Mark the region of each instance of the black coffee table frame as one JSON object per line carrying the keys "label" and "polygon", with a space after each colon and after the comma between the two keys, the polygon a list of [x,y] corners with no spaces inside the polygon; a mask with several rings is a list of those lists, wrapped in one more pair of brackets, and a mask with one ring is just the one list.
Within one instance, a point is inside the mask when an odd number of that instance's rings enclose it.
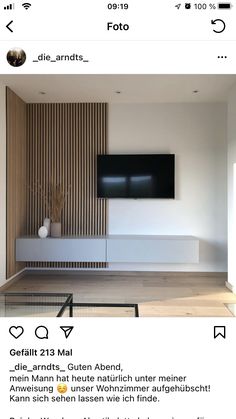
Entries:
{"label": "black coffee table frame", "polygon": [[118,303],[80,303],[74,302],[73,305],[73,307],[92,307],[97,308],[102,307],[107,308],[105,307],[116,308],[133,308],[134,310],[134,317],[139,317],[139,313],[138,304],[134,304]]}
{"label": "black coffee table frame", "polygon": [[[59,311],[56,316],[57,317],[62,317],[66,309],[69,307],[69,317],[73,317],[73,294],[69,293],[12,293],[11,292],[7,293],[3,292],[5,293],[0,293],[0,297],[2,296],[6,298],[9,297],[23,297],[27,298],[33,297],[37,297],[41,298],[46,297],[58,297],[62,298],[65,297],[65,300],[62,302],[58,302],[54,301],[50,302],[46,301],[36,301],[38,302],[24,300],[20,301],[14,301],[13,305],[18,306],[25,306],[30,307],[28,306],[37,307],[60,307]],[[5,301],[5,304],[8,305],[7,301]],[[11,304],[10,302],[9,305]]]}
{"label": "black coffee table frame", "polygon": [[[134,317],[139,317],[139,313],[138,304],[114,303],[78,303],[73,301],[73,293],[28,293],[2,292],[4,293],[0,293],[0,297],[2,296],[6,298],[9,297],[41,297],[39,298],[46,297],[65,297],[65,302],[54,302],[40,301],[36,302],[24,300],[20,301],[14,301],[14,306],[21,306],[50,307],[60,307],[60,309],[56,316],[57,317],[62,317],[66,309],[69,308],[69,317],[73,317],[73,307],[88,307],[97,308],[101,307],[108,308],[134,308]],[[6,306],[8,301],[5,301]]]}

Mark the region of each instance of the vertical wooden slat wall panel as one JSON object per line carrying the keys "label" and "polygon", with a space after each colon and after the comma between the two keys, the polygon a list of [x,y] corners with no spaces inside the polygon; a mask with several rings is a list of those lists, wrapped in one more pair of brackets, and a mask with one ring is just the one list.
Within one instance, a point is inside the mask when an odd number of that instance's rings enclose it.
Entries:
{"label": "vertical wooden slat wall panel", "polygon": [[[33,190],[41,187],[46,195],[48,193],[51,180],[62,184],[68,194],[62,214],[62,235],[105,235],[107,231],[107,208],[105,200],[96,199],[96,155],[107,153],[107,105],[94,103],[85,104],[27,104],[27,133],[28,165],[27,173],[29,185],[27,199],[27,235],[35,235],[44,218],[49,216],[48,209],[45,205],[41,196]],[[27,266],[34,267],[71,268],[97,268],[106,267],[106,263],[58,263],[31,263]]]}
{"label": "vertical wooden slat wall panel", "polygon": [[15,263],[15,239],[26,234],[26,195],[27,183],[26,162],[27,158],[26,135],[26,104],[13,92],[7,87],[7,100],[6,104],[7,112],[7,238],[7,278],[9,278],[17,273],[26,266],[24,263]]}

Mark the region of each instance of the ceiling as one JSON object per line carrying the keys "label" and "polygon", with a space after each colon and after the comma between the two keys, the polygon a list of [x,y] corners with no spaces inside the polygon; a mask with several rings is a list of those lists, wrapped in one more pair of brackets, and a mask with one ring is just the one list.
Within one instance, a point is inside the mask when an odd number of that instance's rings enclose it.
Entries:
{"label": "ceiling", "polygon": [[[62,102],[97,102],[120,103],[172,103],[189,102],[194,103],[211,102],[225,102],[232,86],[236,83],[236,75],[0,75],[0,83],[7,85],[26,102],[33,103]],[[199,91],[194,94],[193,91]]]}

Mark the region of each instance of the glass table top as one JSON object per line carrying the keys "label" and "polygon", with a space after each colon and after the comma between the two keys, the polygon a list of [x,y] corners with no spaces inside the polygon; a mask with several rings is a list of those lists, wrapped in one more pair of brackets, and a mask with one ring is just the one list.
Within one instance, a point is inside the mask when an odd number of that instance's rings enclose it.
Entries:
{"label": "glass table top", "polygon": [[137,304],[117,303],[81,302],[78,294],[60,293],[0,293],[0,317],[81,317],[137,317],[139,316]]}
{"label": "glass table top", "polygon": [[69,317],[71,314],[70,309],[70,305],[73,299],[73,295],[68,293],[0,293],[0,317],[59,317],[64,316]]}

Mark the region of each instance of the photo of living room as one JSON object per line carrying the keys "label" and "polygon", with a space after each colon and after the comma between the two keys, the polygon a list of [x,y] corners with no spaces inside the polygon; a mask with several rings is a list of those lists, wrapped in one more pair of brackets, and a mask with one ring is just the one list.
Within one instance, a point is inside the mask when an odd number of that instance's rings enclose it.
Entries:
{"label": "photo of living room", "polygon": [[2,225],[0,231],[0,316],[89,316],[148,317],[152,316],[231,317],[236,315],[236,262],[234,252],[236,241],[235,225],[236,177],[236,75],[7,75],[0,77],[0,186],[1,193],[0,216]]}

